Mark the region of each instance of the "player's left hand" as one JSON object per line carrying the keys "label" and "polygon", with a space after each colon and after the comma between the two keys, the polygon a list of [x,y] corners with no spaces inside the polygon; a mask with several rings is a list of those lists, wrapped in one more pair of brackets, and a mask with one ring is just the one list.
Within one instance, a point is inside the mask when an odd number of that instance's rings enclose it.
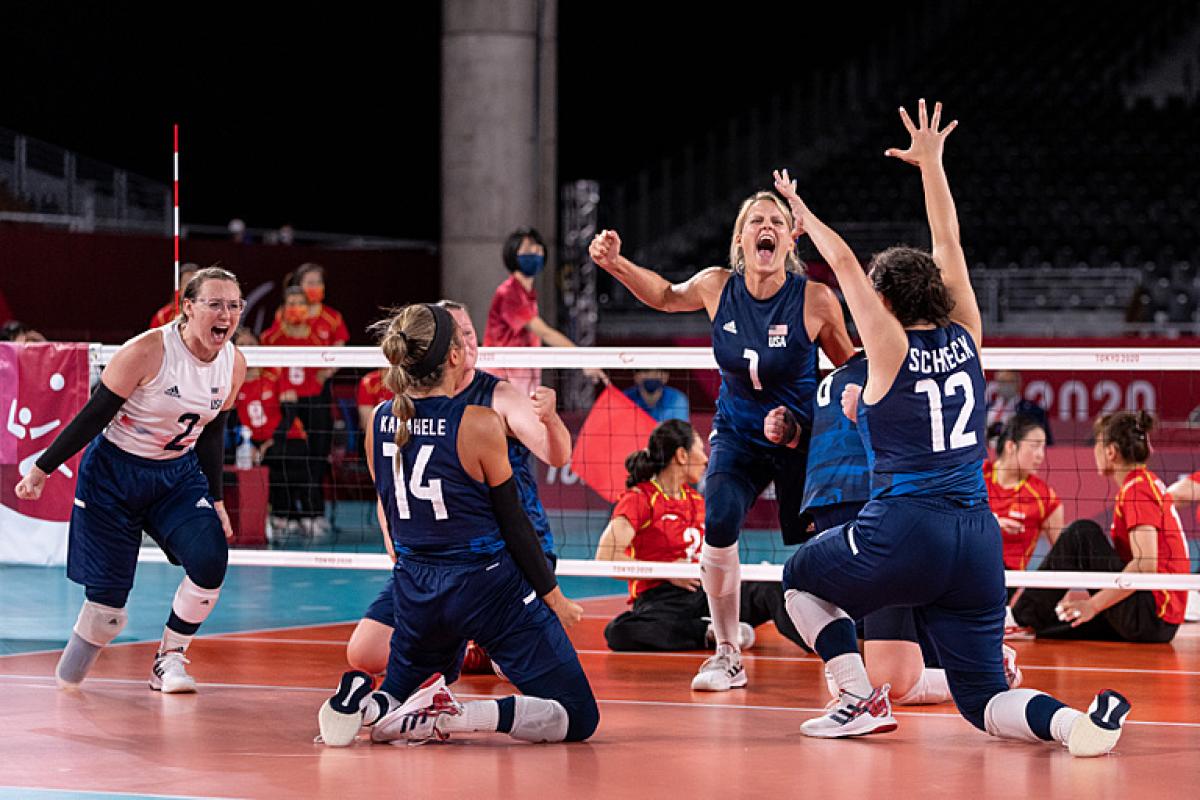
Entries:
{"label": "player's left hand", "polygon": [[227,541],[232,541],[233,537],[233,532],[230,520],[223,501],[215,501],[214,508],[221,522],[224,532],[225,537]]}
{"label": "player's left hand", "polygon": [[1095,607],[1090,596],[1082,599],[1063,598],[1054,609],[1060,621],[1070,623],[1071,627],[1077,627],[1095,618],[1099,612]]}
{"label": "player's left hand", "polygon": [[784,406],[777,406],[764,419],[763,432],[766,439],[770,442],[777,445],[784,445],[790,448],[796,448],[799,430],[799,426],[792,412]]}
{"label": "player's left hand", "polygon": [[851,383],[846,385],[841,396],[840,400],[843,413],[851,422],[857,423],[857,408],[862,389],[861,385]]}
{"label": "player's left hand", "polygon": [[35,500],[39,499],[43,490],[47,476],[40,468],[34,466],[26,476],[16,485],[15,490],[16,497],[21,500]]}
{"label": "player's left hand", "polygon": [[793,218],[792,238],[797,239],[804,235],[805,231],[804,220],[809,211],[797,193],[797,181],[791,178],[787,169],[773,171],[774,184],[777,191],[789,205]]}
{"label": "player's left hand", "polygon": [[555,390],[545,386],[538,386],[530,394],[530,399],[537,417],[544,423],[550,420],[557,412],[557,398]]}
{"label": "player's left hand", "polygon": [[885,151],[884,156],[897,158],[919,167],[940,162],[946,137],[957,127],[957,119],[951,122],[939,131],[942,107],[940,102],[935,103],[932,118],[928,118],[925,99],[921,98],[918,105],[918,124],[915,125],[904,107],[899,108],[901,120],[911,137],[911,141],[908,149],[889,148]]}

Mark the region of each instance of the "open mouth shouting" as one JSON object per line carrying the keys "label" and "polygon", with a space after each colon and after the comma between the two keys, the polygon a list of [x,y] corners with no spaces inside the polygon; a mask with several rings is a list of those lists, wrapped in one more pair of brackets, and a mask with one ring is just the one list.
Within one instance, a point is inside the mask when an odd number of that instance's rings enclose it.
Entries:
{"label": "open mouth shouting", "polygon": [[223,345],[230,335],[233,326],[227,325],[215,325],[210,328],[210,333],[211,341],[214,346],[219,346]]}
{"label": "open mouth shouting", "polygon": [[760,264],[768,264],[773,260],[778,244],[774,233],[770,231],[764,231],[759,234],[755,244],[755,249],[758,260]]}

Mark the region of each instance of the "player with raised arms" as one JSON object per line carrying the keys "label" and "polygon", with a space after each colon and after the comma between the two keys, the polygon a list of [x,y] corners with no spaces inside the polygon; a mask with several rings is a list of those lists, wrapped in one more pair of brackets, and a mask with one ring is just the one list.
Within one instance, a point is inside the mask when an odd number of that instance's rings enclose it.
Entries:
{"label": "player with raised arms", "polygon": [[225,422],[247,371],[244,358],[231,341],[244,305],[236,276],[227,270],[213,267],[197,271],[183,289],[180,318],[123,343],[104,371],[93,396],[15,488],[19,499],[38,499],[48,475],[90,442],[81,463],[69,530],[67,577],[85,587],[85,601],[56,669],[56,679],[63,688],[76,688],[83,681],[102,648],[117,638],[127,621],[126,602],[132,585],[143,531],[150,535],[174,563],[183,565],[186,574],[176,592],[149,682],[151,688],[166,693],[195,692],[196,681],[187,674],[185,650],[215,605],[226,573],[231,526],[221,501]]}
{"label": "player with raised arms", "polygon": [[1059,741],[1075,756],[1098,756],[1113,749],[1130,706],[1123,696],[1108,689],[1099,694],[1088,713],[1072,709],[1050,695],[1030,689],[1009,689],[1001,656],[1005,600],[1001,531],[988,505],[981,464],[985,456],[984,377],[980,361],[981,319],[959,238],[957,216],[942,162],[944,140],[957,123],[940,128],[941,104],[929,119],[922,99],[916,126],[902,108],[901,118],[912,138],[909,148],[885,152],[920,168],[933,244],[932,254],[906,247],[891,248],[874,257],[869,278],[846,243],[807,209],[786,172],[777,175],[776,187],[787,198],[795,216],[835,272],[862,337],[868,360],[867,381],[857,405],[857,422],[873,466],[872,498],[854,521],[823,531],[795,552],[783,569],[787,607],[798,629],[826,663],[841,692],[841,701],[825,715],[803,723],[804,735],[836,738],[895,730],[887,686],[872,687],[855,639],[853,619],[887,606],[910,606],[937,648],[958,711],[976,727],[998,737],[1030,741]]}
{"label": "player with raised arms", "polygon": [[[596,701],[560,619],[572,624],[582,616],[582,609],[563,596],[522,505],[509,461],[505,426],[497,413],[454,396],[466,370],[465,347],[451,313],[440,305],[406,305],[377,327],[389,365],[384,381],[397,397],[377,406],[367,437],[370,467],[396,555],[393,577],[394,628],[385,678],[380,691],[371,692],[371,675],[355,669],[344,674],[335,695],[321,707],[318,719],[323,740],[329,746],[349,746],[364,724],[370,727],[373,741],[423,741],[448,738],[452,732],[502,732],[529,742],[582,741],[590,736],[600,720]],[[456,678],[468,639],[480,643],[524,695],[459,703],[445,685]]]}
{"label": "player with raised arms", "polygon": [[744,200],[734,223],[729,253],[730,268],[712,266],[677,285],[621,256],[621,241],[616,231],[604,230],[589,245],[591,258],[651,308],[669,312],[705,311],[712,322],[713,350],[722,375],[711,439],[711,456],[705,480],[705,536],[701,554],[702,586],[707,596],[716,640],[716,654],[704,662],[691,684],[694,691],[724,691],[748,684],[739,649],[740,591],[739,533],[748,509],[769,483],[774,482],[783,541],[794,545],[805,538],[799,515],[804,484],[811,405],[817,381],[817,344],[837,366],[854,353],[834,291],[803,276],[796,253],[793,215],[777,195],[763,190]]}

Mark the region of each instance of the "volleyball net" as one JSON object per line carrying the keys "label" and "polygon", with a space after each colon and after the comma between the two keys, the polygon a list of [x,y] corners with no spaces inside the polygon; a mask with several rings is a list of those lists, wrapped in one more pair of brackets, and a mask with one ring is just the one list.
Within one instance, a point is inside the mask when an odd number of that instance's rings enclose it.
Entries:
{"label": "volleyball net", "polygon": [[[376,569],[390,568],[375,510],[375,493],[367,468],[363,431],[370,410],[382,397],[375,372],[386,365],[377,347],[245,347],[250,371],[237,423],[227,434],[226,504],[235,525],[231,564]],[[1156,416],[1149,467],[1162,483],[1153,485],[1153,494],[1185,478],[1200,482],[1200,348],[983,348],[988,385],[985,397],[971,399],[986,406],[992,433],[1012,412],[1042,414],[1049,441],[1035,474],[1012,489],[1020,496],[1003,516],[1008,555],[1017,558],[1011,537],[1031,517],[1061,505],[1063,524],[1090,519],[1109,532],[1120,487],[1096,468],[1091,425],[1100,414],[1143,408]],[[498,374],[523,374],[540,369],[542,383],[558,390],[560,415],[573,436],[574,458],[559,468],[532,460],[540,495],[553,531],[559,575],[662,579],[699,577],[695,562],[596,561],[597,546],[625,480],[625,457],[643,446],[656,423],[642,407],[654,398],[708,437],[720,379],[710,347],[597,347],[570,349],[480,348],[477,368]],[[1024,536],[1021,557],[1006,574],[1009,587],[1200,589],[1200,504],[1186,499],[1173,510],[1183,545],[1157,557],[1171,560],[1171,572],[1039,571],[1050,547],[1047,535]],[[782,544],[773,485],[767,487],[747,516],[740,539],[743,580],[780,580],[782,565],[795,548]],[[318,371],[327,377],[321,394],[290,403],[289,386]],[[92,346],[93,362],[104,364],[116,347]],[[584,368],[604,370],[610,384],[594,383],[583,375]],[[143,560],[165,559],[150,542],[143,550]],[[283,435],[269,428],[272,422],[287,429]],[[822,356],[822,375],[832,367]]]}

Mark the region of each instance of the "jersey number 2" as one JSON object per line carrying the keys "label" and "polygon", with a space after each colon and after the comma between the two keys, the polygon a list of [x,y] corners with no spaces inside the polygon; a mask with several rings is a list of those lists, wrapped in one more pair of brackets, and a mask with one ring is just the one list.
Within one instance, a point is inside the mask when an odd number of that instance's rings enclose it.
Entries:
{"label": "jersey number 2", "polygon": [[[951,431],[949,445],[951,450],[974,446],[977,442],[976,432],[966,430],[975,402],[970,376],[961,372],[952,375],[945,381],[945,393],[947,397],[955,395],[961,390],[964,395],[964,402]],[[922,379],[914,384],[914,391],[926,394],[929,402],[932,451],[936,453],[946,451],[946,446],[943,416],[942,389],[934,379]]]}
{"label": "jersey number 2", "polygon": [[186,448],[181,442],[190,435],[195,425],[199,422],[200,416],[194,413],[185,413],[178,418],[179,423],[186,425],[185,429],[178,435],[164,446],[164,450],[175,451],[181,451]]}
{"label": "jersey number 2", "polygon": [[411,513],[407,491],[415,498],[431,502],[436,520],[448,520],[448,514],[443,495],[441,479],[432,479],[422,486],[427,466],[435,445],[422,445],[418,451],[414,466],[414,470],[406,490],[403,460],[395,457],[399,449],[394,442],[383,442],[383,456],[393,460],[394,465],[394,493],[399,519],[411,519]]}

